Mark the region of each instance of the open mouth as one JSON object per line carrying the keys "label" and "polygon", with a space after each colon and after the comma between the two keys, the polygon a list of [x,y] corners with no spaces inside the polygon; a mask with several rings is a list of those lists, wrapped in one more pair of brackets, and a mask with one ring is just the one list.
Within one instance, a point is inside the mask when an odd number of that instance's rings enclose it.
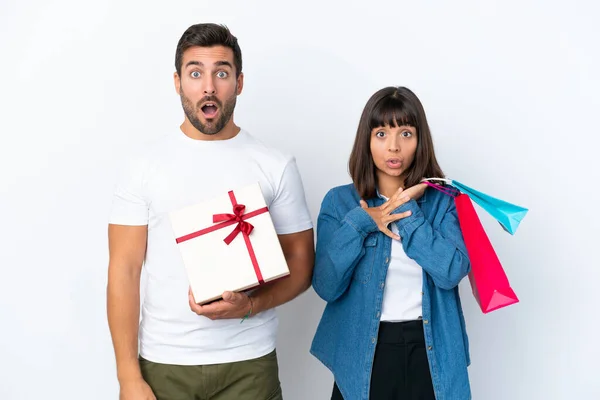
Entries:
{"label": "open mouth", "polygon": [[390,160],[386,160],[386,165],[390,168],[401,168],[403,164],[401,160],[399,159],[388,159]]}
{"label": "open mouth", "polygon": [[210,119],[215,118],[218,112],[218,106],[214,103],[210,102],[206,102],[201,108],[201,110],[206,119]]}

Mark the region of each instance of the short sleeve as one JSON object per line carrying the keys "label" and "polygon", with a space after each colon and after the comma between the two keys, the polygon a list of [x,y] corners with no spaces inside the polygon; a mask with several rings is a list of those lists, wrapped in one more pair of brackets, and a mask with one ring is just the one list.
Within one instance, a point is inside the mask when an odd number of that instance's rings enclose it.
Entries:
{"label": "short sleeve", "polygon": [[144,193],[144,164],[139,160],[132,159],[126,163],[125,167],[121,170],[116,183],[113,195],[113,199],[109,217],[109,224],[142,226],[148,224],[149,218],[149,203]]}
{"label": "short sleeve", "polygon": [[292,157],[288,162],[284,170],[278,187],[274,199],[269,207],[269,209],[277,234],[289,234],[304,231],[312,228],[313,226],[309,210],[308,209],[301,177],[296,164],[295,158]]}

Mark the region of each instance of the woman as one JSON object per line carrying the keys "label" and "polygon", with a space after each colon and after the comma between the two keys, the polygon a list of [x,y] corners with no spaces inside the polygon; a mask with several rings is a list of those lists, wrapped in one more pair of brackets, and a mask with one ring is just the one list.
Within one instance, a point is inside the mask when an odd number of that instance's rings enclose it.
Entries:
{"label": "woman", "polygon": [[369,99],[362,113],[349,163],[353,184],[332,188],[324,198],[318,219],[316,259],[312,284],[315,290],[327,303],[311,347],[311,353],[333,372],[335,380],[332,399],[339,400],[379,399],[467,400],[471,398],[467,367],[470,363],[466,330],[457,285],[469,273],[470,265],[452,198],[419,183],[426,177],[444,177],[435,157],[432,140],[423,107],[414,93],[403,87],[388,87],[377,92]]}

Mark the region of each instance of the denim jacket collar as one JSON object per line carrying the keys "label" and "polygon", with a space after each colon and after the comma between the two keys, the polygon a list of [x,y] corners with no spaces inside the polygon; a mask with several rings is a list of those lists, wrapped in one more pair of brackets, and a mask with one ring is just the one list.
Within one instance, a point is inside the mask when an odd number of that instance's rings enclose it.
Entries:
{"label": "denim jacket collar", "polygon": [[[380,193],[378,187],[376,187],[376,191],[377,197],[372,199],[369,199],[367,202],[370,207],[382,205],[386,200]],[[427,194],[428,196],[427,189],[424,194],[418,199],[416,200],[419,205],[426,202],[427,200]]]}

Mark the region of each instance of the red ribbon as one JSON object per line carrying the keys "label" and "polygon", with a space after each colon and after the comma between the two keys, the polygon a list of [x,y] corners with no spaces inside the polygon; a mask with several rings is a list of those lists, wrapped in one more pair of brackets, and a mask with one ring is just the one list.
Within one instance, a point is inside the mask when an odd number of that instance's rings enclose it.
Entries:
{"label": "red ribbon", "polygon": [[236,204],[233,208],[234,214],[217,214],[213,215],[213,221],[214,223],[226,221],[233,221],[238,223],[236,227],[224,240],[227,245],[229,245],[237,235],[241,232],[247,235],[251,233],[254,228],[250,223],[246,222],[243,218],[245,209],[245,205],[240,204]]}
{"label": "red ribbon", "polygon": [[232,225],[237,224],[233,231],[223,240],[228,246],[236,237],[241,232],[244,240],[258,280],[259,284],[263,284],[264,282],[260,268],[249,237],[254,228],[252,224],[245,221],[255,216],[268,212],[268,208],[266,207],[244,214],[246,207],[242,204],[238,204],[233,191],[229,191],[228,193],[233,206],[233,214],[213,214],[213,223],[221,222],[216,225],[183,236],[176,239],[177,244]]}

